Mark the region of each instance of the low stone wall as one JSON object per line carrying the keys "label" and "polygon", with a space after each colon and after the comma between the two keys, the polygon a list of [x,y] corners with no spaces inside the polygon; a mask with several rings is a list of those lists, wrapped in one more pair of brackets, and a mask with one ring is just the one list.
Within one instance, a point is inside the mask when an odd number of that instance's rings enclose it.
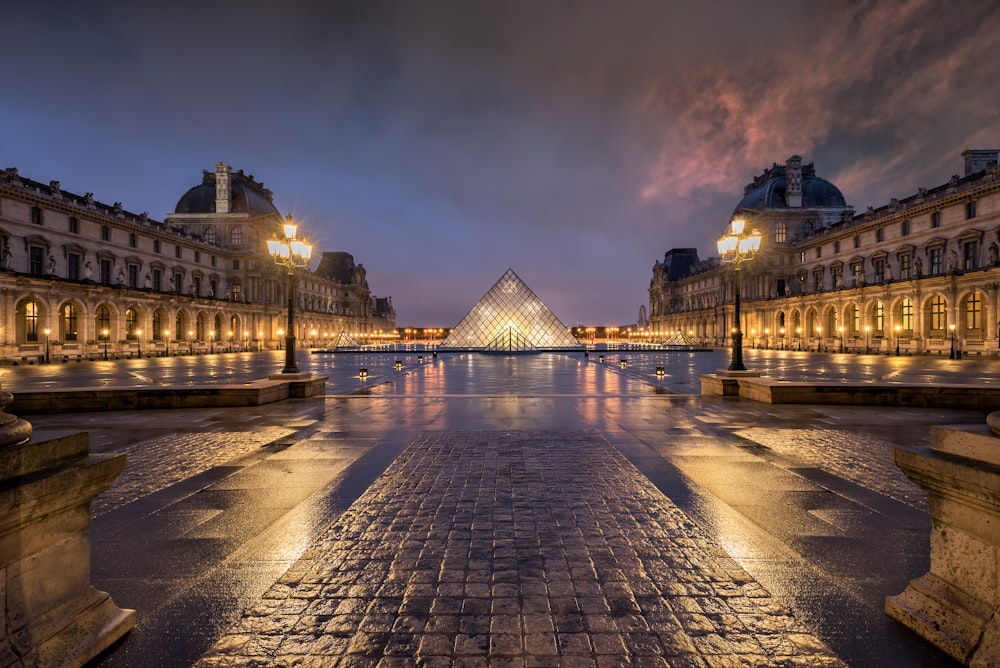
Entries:
{"label": "low stone wall", "polygon": [[807,404],[930,407],[992,411],[1000,408],[1000,386],[944,384],[834,383],[818,383],[791,382],[765,378],[716,378],[712,376],[702,376],[702,393],[739,397],[771,404]]}
{"label": "low stone wall", "polygon": [[306,398],[325,394],[326,376],[297,380],[262,380],[242,385],[219,386],[215,385],[139,387],[67,388],[14,392],[14,406],[20,415],[72,412],[155,409],[245,407],[256,406],[292,398]]}

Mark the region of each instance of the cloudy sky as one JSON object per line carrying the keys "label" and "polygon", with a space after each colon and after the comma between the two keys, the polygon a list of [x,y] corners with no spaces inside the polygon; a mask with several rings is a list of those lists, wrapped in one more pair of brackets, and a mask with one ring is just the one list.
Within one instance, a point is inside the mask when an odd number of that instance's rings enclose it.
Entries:
{"label": "cloudy sky", "polygon": [[0,81],[0,164],[38,181],[59,180],[65,189],[162,219],[218,160],[250,173],[274,192],[277,208],[296,217],[319,250],[346,250],[366,266],[373,293],[393,296],[400,326],[453,326],[510,266],[566,324],[631,324],[646,301],[652,263],[672,247],[695,247],[708,258],[747,182],[769,165],[800,153],[860,211],[944,182],[962,170],[961,150],[1000,147],[1000,7],[993,1],[651,1],[305,1],[119,2],[5,2],[0,27],[5,56]]}

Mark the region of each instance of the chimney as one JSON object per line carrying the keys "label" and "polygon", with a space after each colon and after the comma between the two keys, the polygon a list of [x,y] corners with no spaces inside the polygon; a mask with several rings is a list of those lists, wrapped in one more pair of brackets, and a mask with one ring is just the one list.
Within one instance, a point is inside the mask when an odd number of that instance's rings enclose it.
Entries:
{"label": "chimney", "polygon": [[786,191],[785,195],[787,206],[797,208],[802,207],[802,168],[801,157],[797,155],[792,155],[786,162],[785,168],[786,184]]}
{"label": "chimney", "polygon": [[226,214],[231,212],[230,166],[223,162],[218,162],[216,166],[216,177],[215,181],[216,195],[216,205],[215,209],[216,213],[222,213]]}
{"label": "chimney", "polygon": [[998,165],[998,156],[1000,156],[1000,149],[966,149],[962,154],[965,161],[965,176],[988,169],[989,167]]}

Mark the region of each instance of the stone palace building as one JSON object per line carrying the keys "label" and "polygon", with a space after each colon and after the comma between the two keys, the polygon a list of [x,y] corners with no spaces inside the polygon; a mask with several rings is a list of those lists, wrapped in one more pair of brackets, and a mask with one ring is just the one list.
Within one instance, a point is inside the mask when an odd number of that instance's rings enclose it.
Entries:
{"label": "stone palace building", "polygon": [[[62,190],[58,180],[45,184],[22,177],[14,167],[0,172],[0,299],[1,359],[33,362],[47,351],[55,358],[84,358],[104,355],[171,354],[217,350],[257,350],[282,346],[287,312],[287,269],[272,262],[265,241],[282,234],[283,218],[272,202],[272,193],[248,175],[219,162],[214,172],[204,172],[202,182],[188,190],[163,222],[124,210],[120,202],[109,205]],[[370,292],[364,268],[346,252],[324,252],[315,270],[296,271],[296,336],[301,345],[320,345],[344,332],[355,338],[396,328],[391,298],[375,298]]]}
{"label": "stone palace building", "polygon": [[[792,156],[782,165],[776,164],[749,183],[733,215],[747,219],[747,231],[758,229],[763,235],[760,253],[742,266],[741,326],[745,347],[886,352],[937,352],[996,353],[998,346],[1000,267],[1000,150],[964,150],[964,174],[952,176],[946,183],[856,214],[835,185],[817,175],[812,164],[803,165],[800,156]],[[680,331],[707,345],[727,345],[734,326],[734,269],[715,258],[700,260],[695,249],[675,248],[654,264],[649,291],[649,336],[655,342]]]}

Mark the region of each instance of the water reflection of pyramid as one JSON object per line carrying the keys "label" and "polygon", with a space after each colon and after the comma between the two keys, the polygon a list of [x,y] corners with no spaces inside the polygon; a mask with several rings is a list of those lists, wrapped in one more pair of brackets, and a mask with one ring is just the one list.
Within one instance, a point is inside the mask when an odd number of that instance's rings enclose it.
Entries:
{"label": "water reflection of pyramid", "polygon": [[523,352],[552,349],[578,348],[582,345],[569,333],[564,325],[517,275],[511,268],[504,274],[451,332],[441,345],[448,348],[472,349],[494,352]]}

